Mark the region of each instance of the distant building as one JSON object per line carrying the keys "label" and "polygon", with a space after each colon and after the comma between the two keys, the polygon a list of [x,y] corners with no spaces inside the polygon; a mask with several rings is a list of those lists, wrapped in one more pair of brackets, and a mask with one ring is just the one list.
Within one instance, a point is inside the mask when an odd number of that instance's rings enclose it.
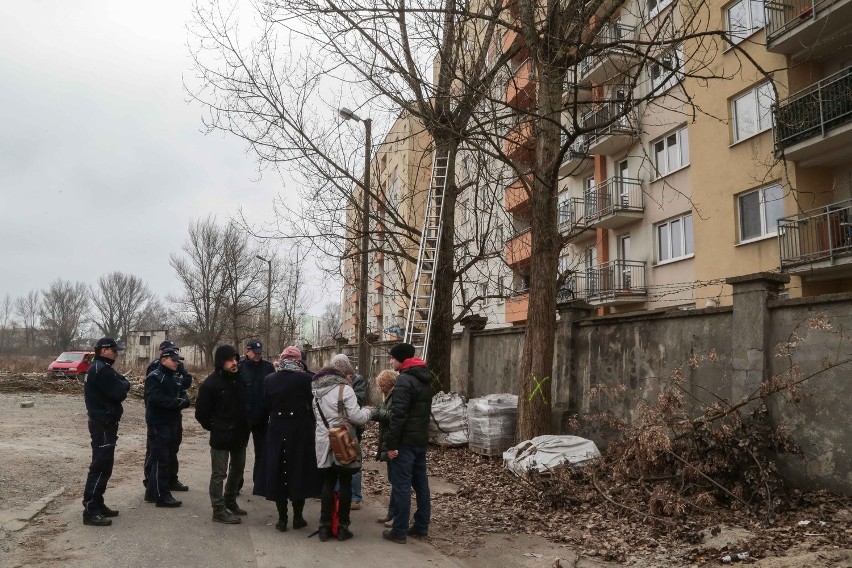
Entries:
{"label": "distant building", "polygon": [[299,340],[303,343],[319,346],[321,343],[323,330],[322,328],[323,320],[320,316],[304,315],[300,319],[300,333]]}
{"label": "distant building", "polygon": [[170,338],[168,330],[132,330],[128,332],[126,348],[124,355],[127,364],[146,364],[155,359],[159,356],[159,344],[168,339],[173,339],[177,344],[184,359],[184,363],[189,366],[198,366],[202,364],[203,358],[201,349],[193,345],[183,345],[178,338]]}

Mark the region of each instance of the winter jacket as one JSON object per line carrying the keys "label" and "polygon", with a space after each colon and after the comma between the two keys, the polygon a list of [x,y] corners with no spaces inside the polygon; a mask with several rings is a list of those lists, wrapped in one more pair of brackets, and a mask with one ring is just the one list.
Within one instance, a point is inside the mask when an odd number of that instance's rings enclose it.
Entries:
{"label": "winter jacket", "polygon": [[256,362],[244,357],[239,363],[240,373],[246,386],[246,408],[248,421],[253,426],[266,424],[268,420],[268,415],[264,405],[264,378],[276,371],[273,365],[269,360],[262,359]]}
{"label": "winter jacket", "polygon": [[250,430],[246,415],[245,394],[245,385],[238,373],[225,373],[222,367],[224,362],[216,351],[216,370],[207,377],[200,386],[196,404],[195,416],[201,426],[210,432],[210,446],[215,449],[226,450],[235,450],[247,446]]}
{"label": "winter jacket", "polygon": [[328,438],[328,429],[323,420],[323,415],[331,428],[339,425],[338,408],[339,385],[343,385],[344,419],[348,419],[349,423],[356,426],[365,424],[369,419],[372,411],[368,408],[359,408],[354,391],[348,381],[335,369],[327,368],[319,371],[315,374],[312,385],[312,390],[314,398],[313,411],[316,419],[315,446],[317,464],[318,468],[329,468],[332,464],[332,454]]}
{"label": "winter jacket", "polygon": [[368,400],[368,386],[367,382],[361,374],[354,374],[352,378],[352,388],[355,393],[357,402],[359,406],[364,406]]}
{"label": "winter jacket", "polygon": [[96,356],[87,373],[84,385],[84,398],[87,411],[90,419],[108,422],[118,422],[123,414],[123,408],[121,402],[126,398],[130,385],[126,378],[112,368],[113,360],[100,356]]}
{"label": "winter jacket", "polygon": [[399,367],[400,373],[395,381],[393,401],[387,437],[387,450],[398,450],[400,446],[424,447],[428,445],[428,425],[430,420],[432,396],[431,385],[433,378],[432,374],[423,361],[417,358],[409,358]]}
{"label": "winter jacket", "polygon": [[185,395],[185,391],[176,376],[176,372],[162,365],[158,365],[158,367],[146,377],[144,390],[145,412],[146,424],[153,425],[175,424],[181,420],[181,409],[189,406],[189,401]]}
{"label": "winter jacket", "polygon": [[379,461],[388,461],[387,450],[387,438],[391,414],[391,408],[393,403],[394,389],[391,389],[387,394],[379,405],[372,414],[371,419],[378,422],[379,430],[376,457]]}
{"label": "winter jacket", "polygon": [[[174,375],[181,387],[182,391],[187,391],[191,386],[193,377],[186,369],[183,363],[181,362],[174,373]],[[146,372],[146,377],[156,370],[160,363],[160,359],[154,359],[148,366]]]}

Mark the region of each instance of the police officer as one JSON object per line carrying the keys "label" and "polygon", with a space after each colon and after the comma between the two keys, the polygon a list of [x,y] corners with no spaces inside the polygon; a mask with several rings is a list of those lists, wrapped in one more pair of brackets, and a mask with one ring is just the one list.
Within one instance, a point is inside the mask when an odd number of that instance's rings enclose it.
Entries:
{"label": "police officer", "polygon": [[[171,491],[188,491],[188,487],[177,479],[179,466],[177,456],[182,439],[182,420],[179,419],[176,439],[172,445],[174,452],[170,453],[169,470],[171,477],[169,481]],[[192,376],[186,369],[183,363],[179,361],[178,366],[174,374],[182,389],[181,398],[188,398],[186,391],[192,386]],[[153,360],[149,365],[146,371],[146,377],[156,370],[159,366],[163,352],[168,349],[180,350],[173,341],[165,340],[159,346],[160,358]],[[143,471],[144,471],[143,484],[146,488],[149,480],[152,461],[149,447],[146,439],[146,454]],[[146,493],[146,501],[150,495]]]}
{"label": "police officer", "polygon": [[88,426],[91,437],[92,460],[88,473],[84,490],[83,507],[83,524],[95,526],[109,526],[113,523],[110,517],[118,517],[119,511],[111,509],[105,505],[103,496],[112,473],[118,426],[123,412],[122,402],[126,397],[130,387],[129,382],[112,367],[119,352],[124,349],[112,338],[105,337],[98,340],[94,348],[96,358],[87,373],[84,385],[84,395],[88,416]]}
{"label": "police officer", "polygon": [[239,370],[246,387],[246,410],[251,432],[254,450],[253,481],[260,470],[262,466],[260,465],[269,417],[265,407],[264,396],[264,378],[275,372],[275,368],[270,361],[263,359],[263,344],[257,340],[253,340],[246,343],[245,356],[239,363]]}
{"label": "police officer", "polygon": [[173,459],[176,463],[177,444],[180,442],[181,410],[188,407],[190,402],[185,392],[175,375],[182,359],[175,347],[163,350],[158,367],[146,377],[144,394],[146,410],[147,438],[150,455],[149,471],[150,475],[146,488],[145,501],[156,502],[156,507],[179,507],[182,502],[173,498],[170,487],[176,478],[172,473],[170,465]]}

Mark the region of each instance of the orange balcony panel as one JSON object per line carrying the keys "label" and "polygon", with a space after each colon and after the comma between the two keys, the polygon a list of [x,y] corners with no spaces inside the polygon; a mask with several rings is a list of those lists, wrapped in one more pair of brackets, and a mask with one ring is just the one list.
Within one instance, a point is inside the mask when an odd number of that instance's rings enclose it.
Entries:
{"label": "orange balcony panel", "polygon": [[520,66],[512,77],[507,81],[506,90],[506,102],[511,107],[522,110],[527,110],[535,105],[536,97],[536,90],[535,75],[533,71],[532,60],[527,58]]}
{"label": "orange balcony panel", "polygon": [[374,279],[374,289],[379,291],[383,290],[383,275],[377,275]]}
{"label": "orange balcony panel", "polygon": [[383,260],[384,256],[382,251],[377,251],[375,254],[374,259],[376,263],[381,263]]}
{"label": "orange balcony panel", "polygon": [[373,315],[377,317],[381,317],[382,315],[382,304],[383,303],[379,302],[374,304],[373,309]]}
{"label": "orange balcony panel", "polygon": [[525,293],[508,298],[505,304],[505,319],[507,323],[515,324],[521,324],[526,322],[528,314],[529,294]]}
{"label": "orange balcony panel", "polygon": [[502,6],[503,10],[508,10],[511,15],[516,19],[519,17],[520,11],[519,0],[503,0]]}
{"label": "orange balcony panel", "polygon": [[506,188],[504,201],[506,210],[513,213],[527,209],[530,205],[529,196],[529,187],[533,182],[532,175],[528,174],[523,177],[518,179]]}
{"label": "orange balcony panel", "polygon": [[509,266],[515,268],[522,268],[528,265],[531,255],[531,231],[528,230],[510,239],[506,242],[505,253],[506,261]]}
{"label": "orange balcony panel", "polygon": [[526,120],[519,123],[515,128],[508,132],[504,141],[504,149],[507,156],[512,160],[516,162],[533,163],[535,158],[535,139],[533,131],[533,126],[531,121]]}
{"label": "orange balcony panel", "polygon": [[[516,61],[520,61],[528,56],[528,50],[526,47],[524,37],[514,30],[507,27],[504,32],[502,43],[503,53],[507,52],[515,46],[519,47],[519,51],[511,58]],[[520,28],[520,21],[515,21],[513,25]]]}

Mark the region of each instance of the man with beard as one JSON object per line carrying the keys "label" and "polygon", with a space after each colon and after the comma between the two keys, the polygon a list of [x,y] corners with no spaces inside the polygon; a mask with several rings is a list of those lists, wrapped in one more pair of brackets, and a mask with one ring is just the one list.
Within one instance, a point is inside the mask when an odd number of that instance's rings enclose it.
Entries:
{"label": "man with beard", "polygon": [[91,438],[92,459],[85,485],[83,502],[84,508],[83,518],[84,524],[94,526],[109,526],[113,523],[110,517],[118,516],[119,512],[110,508],[105,505],[103,496],[112,473],[119,421],[123,413],[122,401],[126,398],[130,385],[128,381],[112,367],[119,352],[124,349],[114,339],[105,337],[97,341],[94,349],[96,358],[87,373],[84,386],[84,396],[88,417],[88,426]]}
{"label": "man with beard", "polygon": [[212,471],[209,489],[213,512],[212,521],[235,525],[242,521],[237,515],[248,514],[235,502],[244,470],[249,431],[245,405],[246,390],[238,369],[238,352],[233,346],[224,345],[217,348],[214,358],[215,370],[201,384],[196,402],[196,418],[203,428],[210,431],[210,438]]}
{"label": "man with beard", "polygon": [[[275,372],[275,368],[270,361],[263,359],[263,344],[257,340],[253,340],[246,343],[245,356],[239,363],[239,371],[246,388],[246,409],[254,450],[254,461],[252,473],[252,479],[256,483],[264,446],[269,418],[267,411],[264,405],[264,381],[265,377]],[[239,485],[241,490],[243,484],[242,478]]]}

